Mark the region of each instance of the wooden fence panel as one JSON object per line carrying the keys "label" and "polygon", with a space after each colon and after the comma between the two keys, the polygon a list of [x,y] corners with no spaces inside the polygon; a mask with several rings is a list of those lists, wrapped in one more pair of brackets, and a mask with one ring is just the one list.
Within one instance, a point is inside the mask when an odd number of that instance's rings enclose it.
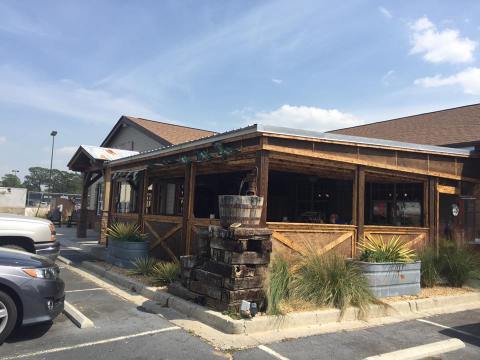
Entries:
{"label": "wooden fence panel", "polygon": [[429,228],[407,227],[379,226],[365,226],[365,238],[367,239],[373,236],[379,236],[385,241],[389,240],[394,236],[400,236],[400,240],[403,242],[408,243],[410,247],[417,250],[421,249],[428,244],[429,240]]}
{"label": "wooden fence panel", "polygon": [[150,242],[150,247],[151,255],[165,261],[178,261],[180,256],[184,255],[185,249],[182,239],[182,217],[172,216],[146,215],[144,218],[144,228]]}
{"label": "wooden fence panel", "polygon": [[284,254],[299,254],[304,256],[314,251],[321,254],[325,254],[333,251],[348,257],[355,257],[356,226],[348,225],[312,224],[290,223],[267,223],[268,227],[273,230],[273,253]]}

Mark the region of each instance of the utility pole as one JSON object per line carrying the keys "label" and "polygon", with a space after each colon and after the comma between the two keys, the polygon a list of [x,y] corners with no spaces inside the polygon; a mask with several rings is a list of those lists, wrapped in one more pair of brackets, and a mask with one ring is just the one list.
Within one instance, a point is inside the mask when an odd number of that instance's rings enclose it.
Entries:
{"label": "utility pole", "polygon": [[53,156],[54,152],[55,136],[56,136],[58,132],[54,130],[55,131],[52,131],[50,135],[52,136],[52,142],[51,157],[50,164],[49,183],[49,191],[51,194],[52,190],[52,174]]}

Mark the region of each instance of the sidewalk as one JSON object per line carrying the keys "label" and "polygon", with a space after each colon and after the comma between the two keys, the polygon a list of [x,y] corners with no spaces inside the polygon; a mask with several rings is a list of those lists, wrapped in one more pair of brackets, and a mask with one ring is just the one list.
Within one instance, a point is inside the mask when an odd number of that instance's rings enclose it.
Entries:
{"label": "sidewalk", "polygon": [[87,230],[87,238],[78,238],[76,234],[76,227],[62,227],[57,229],[57,238],[61,245],[61,255],[70,259],[73,263],[78,264],[84,261],[88,261],[105,260],[106,249],[103,245],[97,244],[101,235],[93,230]]}

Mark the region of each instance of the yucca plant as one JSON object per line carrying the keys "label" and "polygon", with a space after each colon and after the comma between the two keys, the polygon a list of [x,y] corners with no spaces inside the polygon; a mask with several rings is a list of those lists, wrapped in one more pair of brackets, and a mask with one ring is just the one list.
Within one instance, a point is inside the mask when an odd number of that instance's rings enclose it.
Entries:
{"label": "yucca plant", "polygon": [[361,251],[360,260],[362,261],[378,263],[385,262],[408,263],[414,261],[416,257],[414,250],[410,249],[407,244],[402,242],[399,235],[392,236],[389,240],[385,241],[381,235],[371,235],[366,237],[364,244],[360,245]]}
{"label": "yucca plant", "polygon": [[267,295],[267,313],[274,315],[281,314],[280,305],[281,301],[288,299],[291,279],[291,274],[288,261],[283,256],[276,256],[271,261],[270,265],[267,289],[266,293]]}
{"label": "yucca plant", "polygon": [[107,228],[107,234],[109,238],[117,241],[132,242],[142,242],[146,240],[146,234],[143,234],[138,224],[130,223],[118,222],[114,222],[111,226]]}
{"label": "yucca plant", "polygon": [[421,287],[432,287],[436,285],[440,278],[439,269],[439,260],[433,247],[430,246],[425,248],[419,252],[419,260],[421,260]]}
{"label": "yucca plant", "polygon": [[180,273],[180,267],[179,263],[175,262],[158,262],[153,268],[152,278],[152,282],[156,285],[167,285],[174,282],[178,277]]}
{"label": "yucca plant", "polygon": [[298,267],[292,282],[292,295],[301,299],[313,303],[319,306],[333,306],[341,310],[342,317],[347,307],[351,305],[358,307],[362,315],[366,314],[370,304],[378,302],[369,289],[367,280],[357,266],[352,262],[348,262],[341,256],[337,254],[333,254],[324,256],[317,254],[313,254],[306,257]]}
{"label": "yucca plant", "polygon": [[133,275],[140,275],[149,276],[153,275],[154,271],[154,268],[157,263],[157,259],[150,257],[144,257],[140,258],[137,258],[131,262],[134,266],[134,269],[130,270],[129,273]]}

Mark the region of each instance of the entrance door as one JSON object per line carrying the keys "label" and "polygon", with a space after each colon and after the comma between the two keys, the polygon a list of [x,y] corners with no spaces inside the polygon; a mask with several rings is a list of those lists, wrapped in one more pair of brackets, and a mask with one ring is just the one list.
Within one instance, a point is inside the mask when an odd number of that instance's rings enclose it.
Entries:
{"label": "entrance door", "polygon": [[475,235],[475,198],[471,197],[439,193],[439,233],[440,239],[443,239],[453,241],[460,245],[465,243],[474,241]]}

